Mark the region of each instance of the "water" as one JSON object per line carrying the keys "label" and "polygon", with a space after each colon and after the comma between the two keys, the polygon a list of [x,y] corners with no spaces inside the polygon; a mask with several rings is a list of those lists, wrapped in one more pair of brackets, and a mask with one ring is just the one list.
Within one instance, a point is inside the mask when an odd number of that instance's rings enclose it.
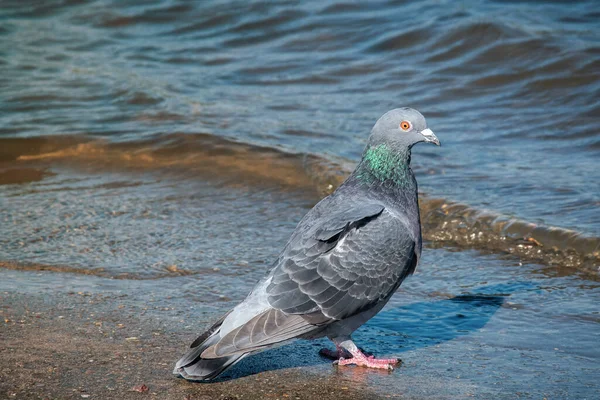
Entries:
{"label": "water", "polygon": [[[510,367],[513,353],[496,350],[507,346],[532,355],[524,365],[548,375],[531,393],[565,393],[580,397],[592,392],[586,377],[598,356],[589,340],[597,332],[598,270],[600,263],[600,185],[598,174],[600,151],[600,8],[596,2],[534,2],[452,1],[342,3],[304,2],[201,2],[197,4],[167,0],[149,6],[133,1],[55,1],[4,1],[0,10],[0,258],[3,279],[9,275],[27,287],[39,288],[33,275],[13,269],[53,270],[59,276],[82,275],[87,285],[107,278],[144,280],[149,287],[168,280],[192,288],[179,301],[225,298],[224,307],[233,305],[270,264],[298,221],[317,199],[334,188],[358,160],[372,124],[388,109],[407,105],[421,110],[444,146],[416,146],[412,162],[422,191],[424,235],[427,240],[422,273],[406,283],[417,295],[398,294],[389,306],[402,308],[409,299],[423,304],[409,311],[418,314],[431,305],[440,316],[470,302],[431,303],[439,299],[507,287],[489,293],[510,299],[462,335],[455,335],[452,320],[438,329],[424,346],[414,344],[423,332],[409,324],[407,345],[415,359],[433,346],[491,346],[516,390],[527,384],[520,369]],[[412,318],[385,319],[385,313],[365,329],[400,330]],[[566,358],[573,365],[562,372],[571,384],[553,383],[551,366]],[[395,353],[398,342],[374,343],[374,351]],[[567,335],[577,344],[560,351],[555,338]],[[463,375],[480,362],[469,356]],[[442,363],[442,355],[432,356],[432,364]],[[488,377],[475,383],[492,387]]]}
{"label": "water", "polygon": [[600,190],[596,170],[600,139],[597,128],[599,111],[598,6],[594,1],[562,4],[471,2],[371,2],[367,5],[312,2],[278,2],[274,4],[247,2],[190,4],[167,0],[150,7],[131,2],[54,2],[17,2],[4,7],[2,37],[2,136],[97,135],[119,141],[177,132],[214,134],[269,146],[356,159],[375,120],[391,107],[409,105],[422,110],[446,147],[441,151],[419,148],[415,163],[421,173],[421,185],[428,193],[536,221],[600,235]]}

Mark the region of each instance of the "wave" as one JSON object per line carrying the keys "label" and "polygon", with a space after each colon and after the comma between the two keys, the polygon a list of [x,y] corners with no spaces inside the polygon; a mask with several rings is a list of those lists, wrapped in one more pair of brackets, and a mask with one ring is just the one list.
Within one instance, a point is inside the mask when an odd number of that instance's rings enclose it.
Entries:
{"label": "wave", "polygon": [[[174,134],[137,141],[116,143],[88,136],[56,136],[29,138],[0,139],[0,165],[9,164],[16,171],[46,171],[42,167],[47,167],[57,163],[74,167],[89,166],[96,170],[104,168],[172,170],[191,179],[217,179],[235,182],[243,181],[255,185],[275,185],[284,188],[312,193],[315,201],[321,196],[331,192],[341,183],[354,167],[354,163],[345,159],[326,158],[315,154],[295,153],[279,149],[251,144],[206,134]],[[514,255],[525,261],[597,274],[600,263],[600,238],[591,236],[572,230],[530,222],[491,211],[478,209],[446,199],[433,198],[421,193],[420,203],[424,238],[429,246],[450,246],[463,249],[475,249]],[[33,181],[42,179],[50,172],[23,174]],[[5,184],[19,183],[18,179],[5,179]]]}
{"label": "wave", "polygon": [[16,139],[1,139],[0,161],[7,161],[68,164],[98,168],[152,169],[175,170],[204,178],[229,180],[233,178],[256,184],[265,183],[306,190],[315,188],[315,182],[323,178],[320,173],[308,174],[304,171],[312,169],[328,169],[319,167],[322,161],[319,157],[311,155],[300,155],[261,146],[251,145],[206,134],[187,134],[175,133],[168,135],[140,141],[115,143],[101,139],[83,136],[59,136]]}
{"label": "wave", "polygon": [[128,273],[130,272],[115,273],[104,268],[87,268],[64,265],[58,265],[35,263],[31,263],[15,261],[0,261],[0,268],[22,271],[45,271],[74,274],[94,276],[113,279],[126,280],[153,280],[183,276],[205,274],[214,274],[215,271],[203,269],[192,271],[182,269],[172,265],[160,270],[148,271],[141,273]]}

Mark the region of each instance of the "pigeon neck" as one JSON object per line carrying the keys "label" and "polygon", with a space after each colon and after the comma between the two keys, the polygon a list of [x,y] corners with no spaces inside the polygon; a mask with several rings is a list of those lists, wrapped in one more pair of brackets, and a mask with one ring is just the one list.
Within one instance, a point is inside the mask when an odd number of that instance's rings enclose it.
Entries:
{"label": "pigeon neck", "polygon": [[370,184],[379,182],[401,187],[411,186],[414,181],[413,175],[410,169],[410,151],[408,148],[404,151],[400,151],[396,149],[391,149],[387,144],[378,144],[366,148],[361,161],[355,172],[357,179]]}

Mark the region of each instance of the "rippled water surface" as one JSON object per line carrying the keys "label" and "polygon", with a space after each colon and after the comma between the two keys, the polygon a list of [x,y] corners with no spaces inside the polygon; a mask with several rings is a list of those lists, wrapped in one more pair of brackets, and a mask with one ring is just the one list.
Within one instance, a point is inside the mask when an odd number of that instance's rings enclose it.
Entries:
{"label": "rippled water surface", "polygon": [[[49,279],[64,280],[66,286],[169,292],[175,305],[196,304],[204,311],[193,316],[210,320],[240,299],[266,270],[302,215],[323,195],[338,185],[360,156],[371,126],[390,108],[409,106],[420,109],[444,145],[440,148],[416,146],[412,163],[420,184],[426,246],[422,268],[358,336],[369,350],[395,355],[400,347],[408,366],[399,380],[372,374],[365,378],[384,391],[432,395],[430,389],[447,381],[431,377],[431,388],[419,384],[417,376],[428,368],[463,376],[484,368],[488,373],[446,390],[449,396],[466,396],[474,386],[493,396],[501,387],[526,397],[583,398],[597,392],[597,353],[600,250],[600,12],[599,2],[401,1],[345,2],[183,2],[167,0],[146,4],[136,1],[3,1],[0,10],[0,267],[2,288],[8,290],[16,279],[24,291],[56,288]],[[38,275],[21,269],[53,271]]]}
{"label": "rippled water surface", "polygon": [[176,132],[212,134],[265,145],[356,160],[376,119],[390,108],[408,105],[423,111],[445,146],[440,150],[419,148],[415,160],[422,188],[429,193],[537,221],[600,235],[600,186],[597,170],[600,147],[599,119],[600,61],[600,8],[596,2],[510,3],[485,1],[459,2],[450,1],[341,3],[307,2],[201,2],[197,4],[168,0],[150,6],[134,1],[47,1],[8,1],[2,9],[2,87],[3,111],[0,121],[2,136],[99,135],[118,141]]}

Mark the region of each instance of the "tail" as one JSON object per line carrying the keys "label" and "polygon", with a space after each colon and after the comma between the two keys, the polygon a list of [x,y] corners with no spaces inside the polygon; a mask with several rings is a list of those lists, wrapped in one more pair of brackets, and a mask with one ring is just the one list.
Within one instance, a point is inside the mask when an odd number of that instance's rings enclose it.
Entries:
{"label": "tail", "polygon": [[[193,342],[188,353],[177,362],[174,373],[180,375],[189,380],[205,381],[213,379],[247,355],[256,353],[292,340],[325,329],[322,323],[330,320],[319,313],[316,317],[310,314],[302,315],[287,314],[280,310],[271,308],[254,313],[250,312],[248,317],[247,308],[236,308],[230,312],[233,327],[224,328],[228,331],[221,332],[222,326],[229,313],[224,316],[202,335]],[[321,325],[314,325],[308,321],[314,322],[321,322]]]}
{"label": "tail", "polygon": [[202,352],[219,341],[219,331],[224,319],[228,315],[225,315],[210,328],[192,343],[188,352],[177,362],[173,374],[180,375],[187,380],[198,381],[208,381],[214,379],[226,370],[242,359],[247,354],[240,354],[230,355],[223,357],[206,359],[201,357]]}

